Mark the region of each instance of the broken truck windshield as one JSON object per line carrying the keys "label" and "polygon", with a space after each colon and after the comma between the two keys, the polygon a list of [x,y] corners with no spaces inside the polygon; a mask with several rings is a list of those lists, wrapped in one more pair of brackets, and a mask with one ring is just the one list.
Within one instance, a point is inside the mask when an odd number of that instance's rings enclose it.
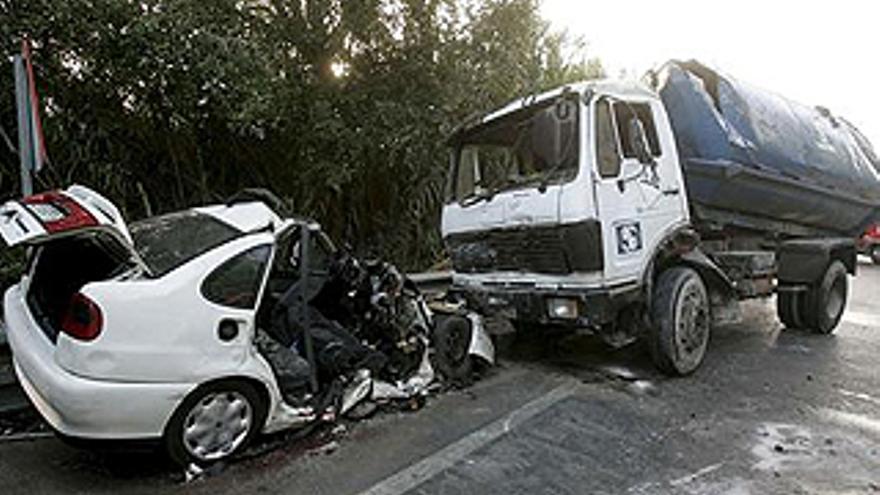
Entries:
{"label": "broken truck windshield", "polygon": [[135,248],[154,277],[160,277],[188,261],[243,234],[237,229],[210,216],[193,211],[183,211],[146,219],[131,224],[130,229]]}
{"label": "broken truck windshield", "polygon": [[578,137],[579,107],[578,101],[565,95],[555,99],[516,111],[467,131],[458,138],[455,144],[454,168],[454,199],[464,203],[490,198],[498,192],[531,186],[565,182],[573,179],[577,172],[579,153]]}

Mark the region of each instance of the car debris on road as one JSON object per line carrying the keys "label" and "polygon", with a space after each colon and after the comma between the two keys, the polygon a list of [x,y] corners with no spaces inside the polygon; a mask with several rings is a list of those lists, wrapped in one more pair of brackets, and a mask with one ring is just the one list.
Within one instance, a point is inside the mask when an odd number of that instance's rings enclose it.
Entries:
{"label": "car debris on road", "polygon": [[478,315],[444,301],[427,302],[414,283],[390,263],[360,260],[335,245],[313,220],[280,217],[277,198],[263,190],[246,190],[222,204],[189,209],[128,224],[110,201],[86,187],[76,186],[32,196],[0,206],[0,233],[7,244],[31,246],[27,272],[4,295],[4,318],[18,382],[46,422],[64,438],[106,440],[161,439],[171,458],[182,465],[211,465],[242,451],[259,432],[270,433],[334,420],[341,416],[364,417],[382,403],[421,400],[442,381],[465,382],[477,366],[494,363],[494,350]]}

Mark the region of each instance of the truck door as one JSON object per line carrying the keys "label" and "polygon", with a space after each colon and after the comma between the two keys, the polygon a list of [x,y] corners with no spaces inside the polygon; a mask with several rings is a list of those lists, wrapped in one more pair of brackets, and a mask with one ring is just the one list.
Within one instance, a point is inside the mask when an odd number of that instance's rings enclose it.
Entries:
{"label": "truck door", "polygon": [[[665,122],[665,117],[657,102],[649,100],[626,100],[605,96],[597,100],[594,107],[595,163],[594,171],[597,214],[602,224],[605,262],[604,275],[607,283],[618,283],[632,280],[640,275],[655,246],[672,225],[686,217],[686,209],[681,198],[685,192],[679,183],[681,175],[676,168],[677,158],[667,126],[658,134],[657,122]],[[637,158],[631,139],[632,119],[639,119],[644,129],[654,164],[642,164]]]}

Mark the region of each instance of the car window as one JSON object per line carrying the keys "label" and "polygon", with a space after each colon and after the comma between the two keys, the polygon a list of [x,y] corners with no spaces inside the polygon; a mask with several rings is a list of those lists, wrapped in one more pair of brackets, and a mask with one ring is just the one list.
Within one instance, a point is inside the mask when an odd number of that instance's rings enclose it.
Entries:
{"label": "car window", "polygon": [[252,248],[229,259],[218,267],[206,277],[201,288],[202,295],[211,302],[230,307],[245,309],[251,309],[255,306],[261,283],[268,261],[271,250],[271,246],[267,244]]}
{"label": "car window", "polygon": [[130,229],[135,248],[154,276],[160,277],[186,262],[214,248],[240,236],[243,232],[210,216],[189,210],[150,218],[131,224]]}
{"label": "car window", "polygon": [[620,172],[621,164],[620,154],[611,111],[611,105],[607,99],[602,99],[597,103],[596,110],[596,132],[597,160],[598,172],[602,178],[610,178],[617,177]]}

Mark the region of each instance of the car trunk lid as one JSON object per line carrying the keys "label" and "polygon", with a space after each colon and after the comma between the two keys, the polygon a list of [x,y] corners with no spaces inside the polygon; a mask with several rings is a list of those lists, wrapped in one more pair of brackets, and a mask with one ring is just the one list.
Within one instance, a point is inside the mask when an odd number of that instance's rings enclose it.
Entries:
{"label": "car trunk lid", "polygon": [[148,272],[147,268],[134,248],[131,236],[122,215],[116,206],[102,195],[84,186],[74,185],[66,189],[46,192],[7,202],[0,207],[0,235],[10,247],[18,245],[37,245],[63,237],[89,232],[102,231],[109,233],[118,244],[129,253],[132,261]]}

